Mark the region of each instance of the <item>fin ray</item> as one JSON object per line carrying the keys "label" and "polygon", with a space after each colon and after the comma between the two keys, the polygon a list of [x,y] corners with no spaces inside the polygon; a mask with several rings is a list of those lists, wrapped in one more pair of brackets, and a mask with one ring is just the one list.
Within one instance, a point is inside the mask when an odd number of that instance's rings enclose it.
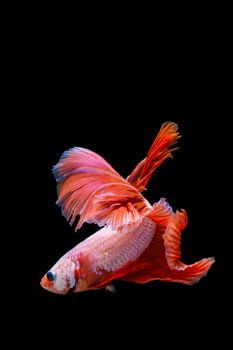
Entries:
{"label": "fin ray", "polygon": [[160,201],[154,204],[151,210],[146,216],[157,223],[158,224],[162,224],[160,225],[166,226],[172,213],[173,213],[172,207],[166,202],[165,198],[161,198]]}
{"label": "fin ray", "polygon": [[80,215],[79,221],[75,229],[79,229],[85,221],[89,223],[96,223],[100,226],[109,225],[114,230],[122,231],[127,229],[127,225],[138,225],[141,221],[141,216],[147,209],[148,203],[140,193],[122,177],[99,155],[87,149],[76,147],[65,152],[60,159],[57,165],[53,166],[53,172],[57,181],[57,187],[58,197],[57,204],[62,207],[62,213],[72,225],[77,215]]}
{"label": "fin ray", "polygon": [[173,122],[165,122],[162,126],[149,151],[146,158],[139,163],[135,168],[131,174],[127,177],[127,181],[137,188],[140,192],[144,190],[150,178],[155,170],[162,164],[164,160],[171,156],[171,153],[179,148],[171,148],[177,141],[180,137],[177,124]]}
{"label": "fin ray", "polygon": [[157,280],[168,282],[177,282],[189,285],[191,285],[197,282],[206,275],[211,266],[214,262],[214,258],[205,258],[193,264],[187,265],[180,262],[174,265],[173,264],[173,268],[170,267],[166,256],[166,248],[164,242],[165,227],[158,225],[155,235],[150,245],[140,257],[137,262],[134,266],[128,268],[128,274],[126,273],[123,279],[129,281],[137,283],[146,283],[150,281]]}

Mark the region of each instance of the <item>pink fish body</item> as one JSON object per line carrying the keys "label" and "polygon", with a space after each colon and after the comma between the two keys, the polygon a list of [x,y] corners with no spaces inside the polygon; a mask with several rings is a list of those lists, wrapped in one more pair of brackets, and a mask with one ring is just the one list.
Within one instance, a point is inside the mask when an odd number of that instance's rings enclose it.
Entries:
{"label": "pink fish body", "polygon": [[106,287],[115,279],[121,279],[137,283],[144,283],[154,280],[170,281],[188,284],[192,284],[200,280],[207,272],[214,261],[213,257],[205,259],[191,265],[187,265],[178,261],[181,255],[180,248],[181,233],[187,224],[187,216],[184,210],[174,213],[171,207],[163,198],[152,206],[141,194],[149,180],[153,172],[166,158],[171,156],[172,147],[179,137],[176,123],[167,122],[163,124],[146,158],[140,162],[128,178],[124,179],[101,157],[94,152],[81,148],[74,148],[64,153],[59,162],[54,168],[54,173],[58,183],[58,203],[62,208],[63,214],[72,225],[77,215],[81,215],[77,227],[80,228],[84,221],[97,224],[104,227],[69,251],[45,274],[41,281],[41,285],[46,289],[59,294],[65,294],[70,290],[77,292]]}

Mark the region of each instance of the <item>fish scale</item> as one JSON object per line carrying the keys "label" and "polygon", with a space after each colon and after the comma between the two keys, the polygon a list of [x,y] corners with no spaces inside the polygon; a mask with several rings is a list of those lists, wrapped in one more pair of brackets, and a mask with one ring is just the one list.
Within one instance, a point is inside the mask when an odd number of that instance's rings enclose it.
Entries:
{"label": "fish scale", "polygon": [[100,230],[94,235],[85,240],[84,242],[80,243],[78,248],[72,253],[77,255],[81,252],[86,254],[92,262],[91,266],[93,271],[102,270],[113,272],[120,268],[129,262],[136,260],[149,245],[154,235],[156,228],[156,223],[149,218],[145,217],[140,225],[136,228],[126,233],[121,233],[114,231],[112,231],[108,228],[104,228]]}

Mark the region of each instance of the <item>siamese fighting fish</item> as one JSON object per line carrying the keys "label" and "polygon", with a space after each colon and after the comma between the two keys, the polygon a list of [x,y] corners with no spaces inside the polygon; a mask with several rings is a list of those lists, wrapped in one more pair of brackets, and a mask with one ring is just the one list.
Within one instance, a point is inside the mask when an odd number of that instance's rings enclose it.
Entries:
{"label": "siamese fighting fish", "polygon": [[156,280],[181,283],[191,285],[199,281],[208,271],[214,262],[214,258],[205,258],[192,264],[188,265],[180,261],[181,253],[181,235],[187,224],[187,215],[184,209],[174,212],[172,208],[164,198],[151,205],[142,194],[153,173],[168,157],[172,157],[171,153],[178,148],[174,147],[180,136],[176,123],[170,122],[164,122],[147,155],[135,168],[131,174],[125,179],[104,159],[94,152],[77,146],[64,152],[59,161],[52,169],[57,182],[58,199],[57,203],[62,209],[62,213],[72,225],[79,214],[79,220],[75,230],[80,229],[83,223],[94,223],[101,227],[98,231],[80,243],[60,258],[57,262],[44,276],[41,281],[42,287],[52,292],[60,294],[66,294],[70,291],[79,292],[95,289],[105,288],[113,291],[112,282],[117,279],[141,284]]}

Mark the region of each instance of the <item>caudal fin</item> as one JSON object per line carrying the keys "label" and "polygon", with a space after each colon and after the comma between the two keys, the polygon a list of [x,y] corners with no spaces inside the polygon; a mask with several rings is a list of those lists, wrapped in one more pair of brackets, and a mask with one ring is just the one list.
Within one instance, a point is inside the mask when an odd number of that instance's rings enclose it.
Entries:
{"label": "caudal fin", "polygon": [[146,158],[139,163],[128,177],[127,180],[130,183],[140,191],[144,190],[147,184],[155,169],[160,166],[165,159],[169,157],[172,157],[171,152],[178,148],[171,148],[177,141],[180,137],[177,124],[173,122],[165,122],[162,126],[148,153]]}
{"label": "caudal fin", "polygon": [[122,279],[137,283],[144,283],[155,280],[160,280],[170,282],[176,282],[191,285],[197,282],[206,275],[208,271],[214,262],[214,258],[206,258],[190,265],[185,264],[179,261],[181,254],[180,247],[182,230],[186,227],[187,221],[187,217],[184,210],[171,215],[166,228],[162,225],[158,225],[153,239],[149,246],[139,258],[136,262],[133,263],[121,272]]}

